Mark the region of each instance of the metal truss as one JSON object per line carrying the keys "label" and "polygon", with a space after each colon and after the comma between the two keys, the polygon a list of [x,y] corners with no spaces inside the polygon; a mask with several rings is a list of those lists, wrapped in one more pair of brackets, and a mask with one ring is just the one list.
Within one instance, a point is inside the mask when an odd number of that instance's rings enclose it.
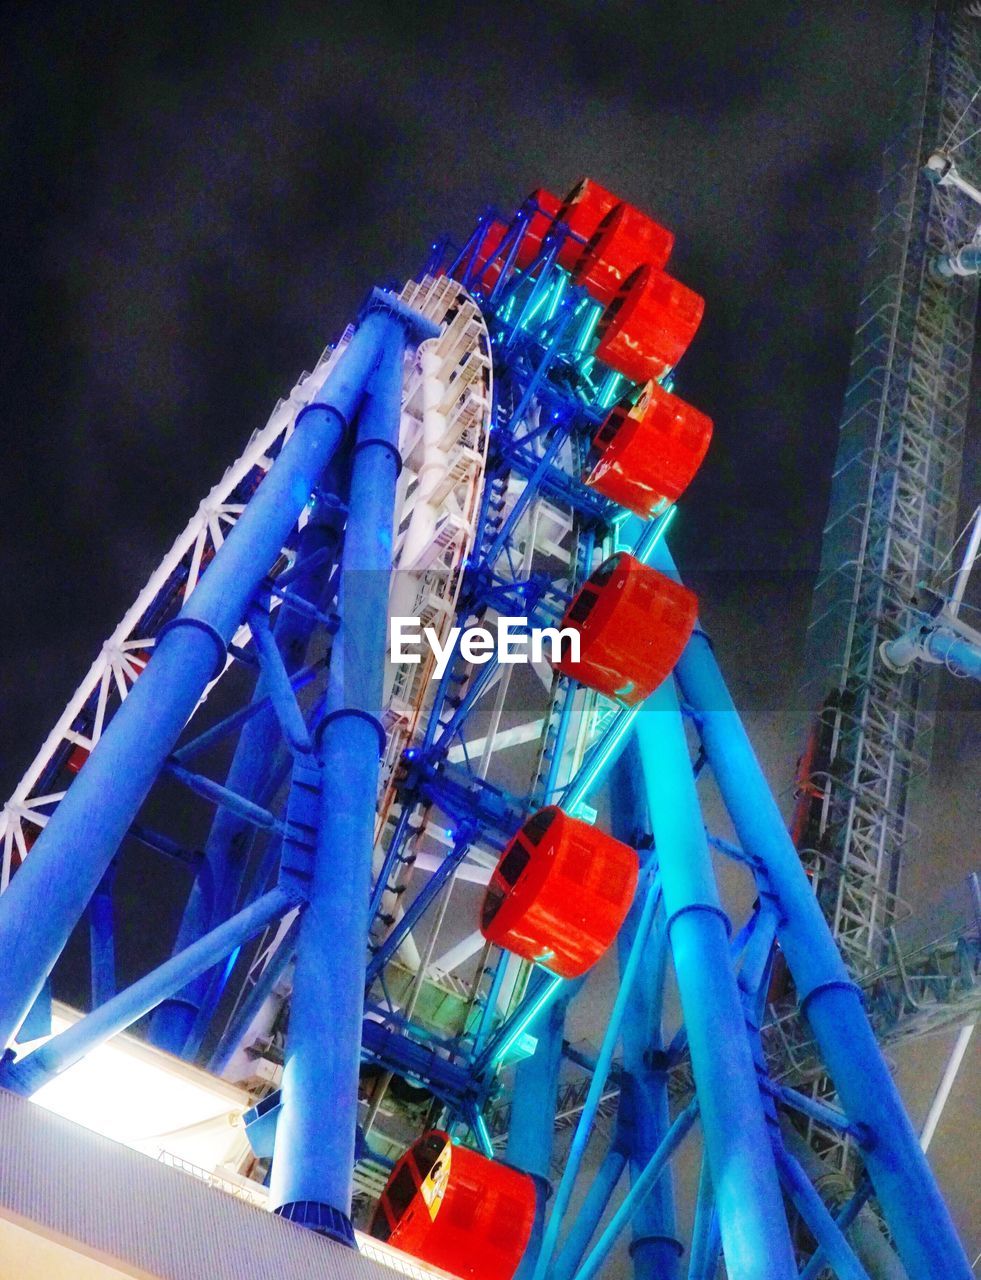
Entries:
{"label": "metal truss", "polygon": [[818,895],[852,971],[860,976],[877,969],[887,954],[889,928],[905,914],[900,897],[902,860],[916,833],[913,817],[917,787],[929,769],[934,693],[931,677],[914,668],[904,675],[887,669],[879,658],[879,646],[904,630],[908,610],[924,586],[935,586],[954,536],[977,307],[977,280],[947,281],[931,268],[935,258],[972,237],[978,215],[967,199],[928,184],[920,170],[932,148],[965,140],[957,158],[968,170],[981,162],[979,138],[970,136],[981,120],[975,94],[981,70],[978,23],[939,12],[913,53],[897,90],[901,103],[895,139],[888,145],[845,399],[821,569],[815,591],[809,637],[809,686],[822,701],[820,718],[827,747],[808,782],[819,801],[800,850],[812,873]]}

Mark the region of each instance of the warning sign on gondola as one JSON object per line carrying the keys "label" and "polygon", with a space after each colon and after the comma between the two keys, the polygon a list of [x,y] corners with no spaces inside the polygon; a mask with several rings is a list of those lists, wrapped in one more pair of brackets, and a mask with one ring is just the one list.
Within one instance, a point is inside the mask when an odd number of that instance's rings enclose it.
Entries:
{"label": "warning sign on gondola", "polygon": [[445,1196],[449,1180],[452,1150],[452,1145],[448,1140],[429,1173],[423,1181],[420,1188],[422,1196],[428,1208],[431,1220],[435,1219]]}

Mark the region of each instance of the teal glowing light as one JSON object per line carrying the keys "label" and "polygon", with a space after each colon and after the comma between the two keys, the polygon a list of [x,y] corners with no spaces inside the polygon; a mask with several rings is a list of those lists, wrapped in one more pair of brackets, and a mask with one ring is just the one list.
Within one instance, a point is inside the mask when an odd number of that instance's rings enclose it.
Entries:
{"label": "teal glowing light", "polygon": [[593,336],[603,310],[601,305],[597,304],[590,309],[575,345],[575,355],[580,357]]}
{"label": "teal glowing light", "polygon": [[563,799],[562,807],[567,812],[575,816],[577,808],[603,774],[643,705],[639,703],[631,707],[621,710],[599,744],[596,756],[586,769],[582,771],[572,791]]}
{"label": "teal glowing light", "polygon": [[476,1118],[475,1130],[474,1130],[483,1154],[490,1158],[494,1156],[493,1144],[484,1118],[478,1114]]}
{"label": "teal glowing light", "polygon": [[564,981],[559,975],[553,975],[548,983],[544,986],[539,994],[520,1015],[504,1040],[494,1053],[490,1064],[492,1068],[498,1066],[505,1058],[519,1038],[524,1033],[534,1020],[551,1001],[558,992]]}
{"label": "teal glowing light", "polygon": [[560,302],[564,294],[568,278],[564,273],[560,273],[554,288],[551,302],[545,318],[546,323],[550,321],[554,318]]}

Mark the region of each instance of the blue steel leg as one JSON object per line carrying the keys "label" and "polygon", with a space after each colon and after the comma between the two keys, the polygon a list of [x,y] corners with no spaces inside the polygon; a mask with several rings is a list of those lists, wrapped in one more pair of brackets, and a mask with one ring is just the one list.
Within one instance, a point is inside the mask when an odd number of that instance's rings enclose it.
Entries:
{"label": "blue steel leg", "polygon": [[689,1132],[698,1115],[698,1103],[694,1100],[680,1112],[609,1222],[596,1245],[576,1274],[576,1280],[589,1280],[597,1274],[626,1224],[631,1220],[666,1170],[668,1162]]}
{"label": "blue steel leg", "polygon": [[[667,935],[662,920],[656,919],[623,1026],[623,1072],[617,1122],[618,1144],[630,1154],[631,1181],[636,1181],[667,1133],[670,1123],[668,1092],[668,1064],[663,1037],[662,1015],[667,953]],[[635,1280],[677,1280],[683,1247],[677,1237],[672,1171],[668,1165],[634,1215],[632,1223],[633,1241],[631,1248]],[[613,770],[611,781],[611,823],[614,836],[630,844],[638,844],[638,837],[649,830],[645,801],[639,785],[642,775],[636,742],[632,737]],[[625,965],[637,928],[639,912],[635,901],[618,939],[621,968]]]}
{"label": "blue steel leg", "polygon": [[573,1277],[606,1210],[627,1163],[627,1154],[614,1145],[606,1154],[588,1189],[586,1197],[571,1226],[561,1249],[553,1261],[548,1280],[569,1280]]}
{"label": "blue steel leg", "polygon": [[653,919],[661,896],[658,881],[643,874],[637,892],[644,902],[635,938],[607,1026],[587,1096],[545,1230],[533,1280],[547,1280],[563,1219],[571,1200],[574,1184],[580,1168],[611,1065],[615,1048],[629,1003],[630,990],[636,978]]}
{"label": "blue steel leg", "polygon": [[196,942],[183,953],[170,959],[30,1054],[15,1063],[5,1062],[0,1070],[0,1084],[21,1093],[32,1094],[49,1079],[67,1069],[97,1046],[134,1023],[182,985],[226,956],[237,946],[253,937],[270,922],[281,917],[298,903],[297,895],[289,889],[276,888]]}
{"label": "blue steel leg", "polygon": [[225,661],[226,647],[244,615],[254,593],[294,527],[360,399],[364,384],[377,360],[386,321],[369,314],[323,388],[318,402],[301,411],[293,434],[177,618],[164,627],[148,665],[123,702],[0,900],[0,953],[4,958],[4,979],[0,992],[0,1047],[8,1044],[47,977],[206,687]]}
{"label": "blue steel leg", "polygon": [[[189,896],[173,951],[178,952],[229,916],[241,892],[256,834],[253,826],[224,806],[218,810],[205,844],[203,863]],[[288,758],[282,747],[280,726],[270,693],[270,676],[263,670],[255,686],[252,702],[267,704],[243,726],[226,781],[229,790],[259,804],[268,804],[281,783]],[[299,537],[299,574],[290,589],[321,606],[339,540],[340,507],[335,501],[321,501]],[[194,1026],[204,1024],[215,1003],[214,975],[205,974],[157,1011],[151,1023],[150,1040],[160,1047],[177,1055],[195,1051],[201,1036],[193,1034]],[[294,611],[280,607],[274,630],[287,672],[298,670],[303,661],[316,621]],[[317,568],[308,578],[301,569],[304,560],[317,556]]]}
{"label": "blue steel leg", "polygon": [[89,923],[91,990],[91,1004],[94,1009],[116,994],[115,938],[114,919],[113,884],[115,876],[115,865],[111,863],[89,905]]}
{"label": "blue steel leg", "polygon": [[703,1153],[698,1184],[689,1260],[688,1280],[714,1280],[721,1245],[718,1226],[718,1217],[715,1207],[707,1158]]}
{"label": "blue steel leg", "polygon": [[309,904],[300,931],[271,1184],[271,1204],[283,1215],[354,1246],[350,1215],[355,1144],[365,964],[379,761],[385,738],[379,720],[387,642],[387,614],[392,548],[405,331],[401,319],[370,315],[383,328],[382,356],[358,420],[340,586],[341,625],[332,650],[327,714],[318,729],[322,788],[322,807]]}
{"label": "blue steel leg", "polygon": [[299,929],[299,916],[293,922],[252,988],[244,997],[232,1017],[216,1048],[207,1068],[216,1075],[222,1075],[251,1023],[294,957]]}
{"label": "blue steel leg", "polygon": [[733,1280],[790,1280],[797,1272],[756,1074],[728,945],[728,921],[719,902],[679,704],[670,678],[647,701],[635,724],[664,897],[664,907],[702,1119],[702,1130],[714,1188],[728,1275]]}
{"label": "blue steel leg", "polygon": [[[865,1152],[866,1167],[908,1273],[924,1280],[969,1280],[971,1269],[863,1010],[861,993],[848,974],[717,665],[707,637],[697,631],[675,669],[684,697],[698,714],[701,742],[743,848],[764,862],[768,880],[784,914],[778,934],[802,1006],[849,1120],[865,1125],[875,1140]],[[660,568],[674,572],[662,544]]]}
{"label": "blue steel leg", "polygon": [[535,1221],[530,1239],[515,1280],[525,1280],[533,1274],[541,1239],[554,1140],[555,1116],[566,1014],[575,991],[568,986],[533,1027],[538,1040],[535,1053],[520,1062],[516,1068],[508,1140],[504,1158],[507,1162],[535,1177],[538,1187]]}

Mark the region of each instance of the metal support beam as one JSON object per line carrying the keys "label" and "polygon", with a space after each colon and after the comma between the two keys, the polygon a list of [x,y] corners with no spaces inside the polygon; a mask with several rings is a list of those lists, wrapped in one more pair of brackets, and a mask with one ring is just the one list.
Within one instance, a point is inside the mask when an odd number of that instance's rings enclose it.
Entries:
{"label": "metal support beam", "polygon": [[[332,650],[326,714],[318,729],[322,803],[309,905],[300,929],[270,1200],[279,1213],[354,1246],[350,1221],[371,868],[379,760],[385,737],[379,721],[387,640],[387,606],[391,565],[404,354],[410,321],[405,316],[373,310],[362,323],[375,337],[381,356],[359,417],[349,496],[349,516],[342,559],[339,610],[342,621]],[[434,326],[418,317],[416,335],[434,336]]]}
{"label": "metal support beam", "polygon": [[180,613],[160,634],[151,659],[125,699],[0,900],[0,952],[5,958],[5,973],[0,998],[0,1046],[9,1043],[52,968],[207,685],[225,661],[226,648],[245,615],[252,596],[288,538],[360,400],[364,384],[376,362],[385,322],[369,315],[328,378],[317,401],[299,413],[294,432]]}
{"label": "metal support beam", "polygon": [[[904,1264],[912,1276],[969,1279],[970,1268],[932,1174],[924,1158],[863,1009],[861,993],[846,970],[720,672],[707,637],[697,630],[675,670],[684,696],[699,716],[699,732],[709,763],[743,848],[762,862],[783,915],[778,935],[802,1005],[849,1120],[870,1132],[874,1141],[866,1153],[866,1164]],[[662,547],[659,566],[673,574],[674,565]]]}
{"label": "metal support beam", "polygon": [[722,909],[716,887],[681,714],[673,682],[669,679],[650,697],[634,723],[662,884],[667,925],[701,1114],[701,1126],[714,1189],[727,1271],[732,1280],[777,1280],[796,1276],[796,1268],[757,1078],[728,943],[729,922]]}

